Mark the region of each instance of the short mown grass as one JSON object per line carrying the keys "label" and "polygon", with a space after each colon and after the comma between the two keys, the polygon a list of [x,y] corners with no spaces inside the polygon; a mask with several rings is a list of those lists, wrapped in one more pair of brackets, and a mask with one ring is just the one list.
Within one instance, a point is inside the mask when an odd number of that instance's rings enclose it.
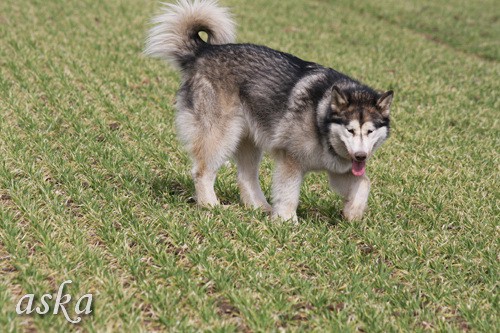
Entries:
{"label": "short mown grass", "polygon": [[[193,202],[194,191],[188,157],[175,138],[173,100],[180,80],[176,72],[161,62],[141,56],[149,19],[160,6],[154,1],[116,1],[8,0],[0,2],[0,331],[218,331],[332,331],[336,332],[443,331],[499,331],[499,304],[498,295],[499,231],[500,71],[498,6],[495,1],[320,1],[223,0],[238,21],[238,40],[270,46],[335,68],[380,89],[395,90],[392,136],[367,167],[373,183],[368,212],[362,222],[348,223],[341,218],[341,198],[329,191],[324,174],[309,174],[302,188],[298,225],[274,221],[261,212],[240,206],[234,165],[220,171],[215,190],[229,208],[200,209]],[[18,316],[14,306],[24,294],[55,294],[62,281],[73,280],[67,290],[74,298],[90,292],[94,295],[93,313],[77,325],[68,324],[61,314]],[[267,157],[261,168],[261,181],[268,197],[273,163]]]}

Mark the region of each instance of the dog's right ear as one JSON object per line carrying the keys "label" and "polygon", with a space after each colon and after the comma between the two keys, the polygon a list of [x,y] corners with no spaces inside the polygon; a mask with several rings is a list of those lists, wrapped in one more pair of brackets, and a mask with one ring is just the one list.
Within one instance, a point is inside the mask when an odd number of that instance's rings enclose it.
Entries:
{"label": "dog's right ear", "polygon": [[333,85],[332,91],[331,104],[332,110],[336,111],[343,108],[348,105],[348,101],[347,97],[338,87],[334,86]]}
{"label": "dog's right ear", "polygon": [[393,99],[394,93],[391,89],[381,95],[378,100],[376,104],[381,113],[383,117],[389,117],[390,107],[392,103]]}

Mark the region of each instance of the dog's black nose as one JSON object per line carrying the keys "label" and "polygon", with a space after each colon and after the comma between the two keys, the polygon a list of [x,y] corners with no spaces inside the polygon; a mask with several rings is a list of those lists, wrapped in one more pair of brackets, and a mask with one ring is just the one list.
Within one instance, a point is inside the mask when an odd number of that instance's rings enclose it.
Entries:
{"label": "dog's black nose", "polygon": [[367,157],[367,154],[363,152],[358,152],[354,154],[355,160],[359,162],[365,161]]}

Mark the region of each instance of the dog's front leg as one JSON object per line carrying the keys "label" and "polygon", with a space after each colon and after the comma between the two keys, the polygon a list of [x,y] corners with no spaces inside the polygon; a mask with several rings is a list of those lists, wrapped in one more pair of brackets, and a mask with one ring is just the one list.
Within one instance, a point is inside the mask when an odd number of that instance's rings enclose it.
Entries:
{"label": "dog's front leg", "polygon": [[370,188],[370,180],[366,175],[360,176],[355,176],[350,173],[340,174],[329,173],[330,186],[341,195],[343,196],[345,203],[343,210],[344,217],[349,221],[361,219],[365,210],[366,210]]}
{"label": "dog's front leg", "polygon": [[273,217],[277,217],[286,220],[290,220],[297,222],[296,210],[299,202],[300,189],[304,173],[298,162],[284,152],[281,152],[274,155],[276,159],[276,167],[273,178],[272,191]]}

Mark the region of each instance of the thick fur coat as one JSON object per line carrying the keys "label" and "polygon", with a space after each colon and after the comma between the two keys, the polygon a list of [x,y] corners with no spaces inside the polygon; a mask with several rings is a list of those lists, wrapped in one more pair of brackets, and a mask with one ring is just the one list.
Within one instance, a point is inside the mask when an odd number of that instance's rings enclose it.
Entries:
{"label": "thick fur coat", "polygon": [[[177,4],[166,5],[162,14],[153,19],[154,26],[150,31],[145,53],[166,60],[181,72],[182,82],[177,97],[177,132],[194,162],[192,172],[195,185],[197,202],[201,205],[215,205],[219,202],[213,188],[217,171],[228,158],[235,158],[238,170],[238,182],[243,203],[248,206],[265,208],[279,218],[297,220],[296,211],[299,201],[300,187],[305,173],[311,171],[328,171],[331,187],[345,198],[344,216],[349,220],[361,218],[367,206],[370,182],[365,172],[366,162],[389,135],[389,112],[394,92],[380,93],[337,71],[266,47],[250,44],[235,44],[234,24],[227,10],[211,0],[180,0]],[[268,203],[261,189],[258,176],[259,164],[264,151],[269,151],[276,162],[272,188],[272,208]],[[209,40],[203,41],[199,32],[206,32]]]}

